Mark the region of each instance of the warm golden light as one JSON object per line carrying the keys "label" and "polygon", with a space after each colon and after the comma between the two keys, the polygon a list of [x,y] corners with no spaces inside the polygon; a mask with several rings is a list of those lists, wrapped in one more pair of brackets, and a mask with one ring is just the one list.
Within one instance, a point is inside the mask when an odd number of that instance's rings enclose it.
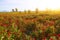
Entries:
{"label": "warm golden light", "polygon": [[[40,0],[41,2],[40,1],[38,5],[40,6],[38,8],[42,9],[40,10],[46,10],[44,9],[48,8],[53,10],[58,9],[60,8],[60,0]],[[39,4],[40,4],[41,5],[39,5]]]}
{"label": "warm golden light", "polygon": [[35,8],[37,8],[41,10],[45,10],[46,8],[51,9],[53,10],[58,9],[60,8],[60,0],[0,0],[0,11],[7,10],[7,11],[13,9],[14,8],[18,8],[20,10],[35,10]]}

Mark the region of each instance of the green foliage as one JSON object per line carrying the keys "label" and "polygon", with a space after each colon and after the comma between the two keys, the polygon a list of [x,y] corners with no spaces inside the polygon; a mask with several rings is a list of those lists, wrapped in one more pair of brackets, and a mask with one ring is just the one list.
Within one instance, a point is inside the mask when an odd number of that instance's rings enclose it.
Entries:
{"label": "green foliage", "polygon": [[26,34],[30,35],[30,34],[34,29],[35,31],[36,26],[35,23],[28,23],[25,28],[26,28]]}
{"label": "green foliage", "polygon": [[[15,15],[13,14],[14,16],[11,15],[6,18],[6,16],[0,17],[0,39],[2,39],[2,40],[29,40],[35,38],[36,40],[42,40],[43,38],[45,38],[49,40],[52,35],[54,35],[54,34],[60,34],[60,20],[58,16],[57,17],[55,17],[51,15],[46,15],[44,14],[44,15],[43,14],[41,15],[40,13],[38,16],[36,13],[35,15],[31,14],[31,15],[29,15],[25,13],[26,15],[23,16],[23,14],[20,16],[16,14]],[[50,23],[51,19],[52,21],[55,21],[54,25],[50,26],[50,24],[49,23]],[[6,25],[5,24],[10,24],[7,27],[5,27]],[[55,40],[56,35],[55,37],[51,37],[54,38],[54,40]],[[14,11],[13,13],[15,13]],[[11,23],[9,23],[11,21]],[[45,23],[47,24],[45,25]],[[55,28],[55,30],[53,28]],[[3,20],[5,20],[3,21]],[[26,22],[28,22],[26,23]],[[45,30],[43,31],[43,30]],[[16,13],[17,13],[17,12]],[[6,19],[5,18],[6,18]],[[36,19],[35,18],[36,18]],[[49,23],[48,22],[49,22]],[[52,23],[52,22],[51,23]],[[53,31],[54,30],[54,31]],[[31,38],[30,38],[31,37]]]}
{"label": "green foliage", "polygon": [[3,32],[5,29],[3,26],[0,26],[0,32]]}

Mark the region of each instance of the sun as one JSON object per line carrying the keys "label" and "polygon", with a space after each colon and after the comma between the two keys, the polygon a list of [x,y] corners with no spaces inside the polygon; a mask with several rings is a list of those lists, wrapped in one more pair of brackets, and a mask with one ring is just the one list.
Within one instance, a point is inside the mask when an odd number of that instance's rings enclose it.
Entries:
{"label": "sun", "polygon": [[40,10],[45,10],[47,8],[54,10],[58,9],[59,7],[60,9],[60,0],[43,0],[38,4],[40,4],[38,8],[42,9]]}

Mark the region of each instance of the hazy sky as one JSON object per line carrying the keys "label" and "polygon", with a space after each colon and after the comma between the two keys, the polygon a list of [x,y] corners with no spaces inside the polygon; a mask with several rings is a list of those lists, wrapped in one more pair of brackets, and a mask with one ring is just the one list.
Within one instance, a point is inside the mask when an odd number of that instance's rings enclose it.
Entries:
{"label": "hazy sky", "polygon": [[40,8],[38,9],[43,10],[47,8],[51,9],[49,8],[53,9],[60,8],[60,0],[0,0],[0,11],[6,11],[4,10],[9,11],[11,11],[11,9],[18,8],[20,10],[26,10],[24,9],[29,10],[27,9],[35,10],[35,8]]}

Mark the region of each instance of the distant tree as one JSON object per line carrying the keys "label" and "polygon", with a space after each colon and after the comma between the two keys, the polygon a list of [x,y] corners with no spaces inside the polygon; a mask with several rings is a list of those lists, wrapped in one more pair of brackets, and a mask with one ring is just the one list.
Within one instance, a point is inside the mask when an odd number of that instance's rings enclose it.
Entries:
{"label": "distant tree", "polygon": [[12,9],[12,12],[14,12],[14,9]]}
{"label": "distant tree", "polygon": [[18,12],[18,10],[19,9],[15,8],[16,12]]}
{"label": "distant tree", "polygon": [[28,10],[28,13],[31,13],[31,10]]}
{"label": "distant tree", "polygon": [[19,13],[22,13],[20,10]]}
{"label": "distant tree", "polygon": [[37,14],[39,11],[37,7],[35,11],[36,11]]}
{"label": "distant tree", "polygon": [[24,13],[26,13],[26,10],[24,10]]}

